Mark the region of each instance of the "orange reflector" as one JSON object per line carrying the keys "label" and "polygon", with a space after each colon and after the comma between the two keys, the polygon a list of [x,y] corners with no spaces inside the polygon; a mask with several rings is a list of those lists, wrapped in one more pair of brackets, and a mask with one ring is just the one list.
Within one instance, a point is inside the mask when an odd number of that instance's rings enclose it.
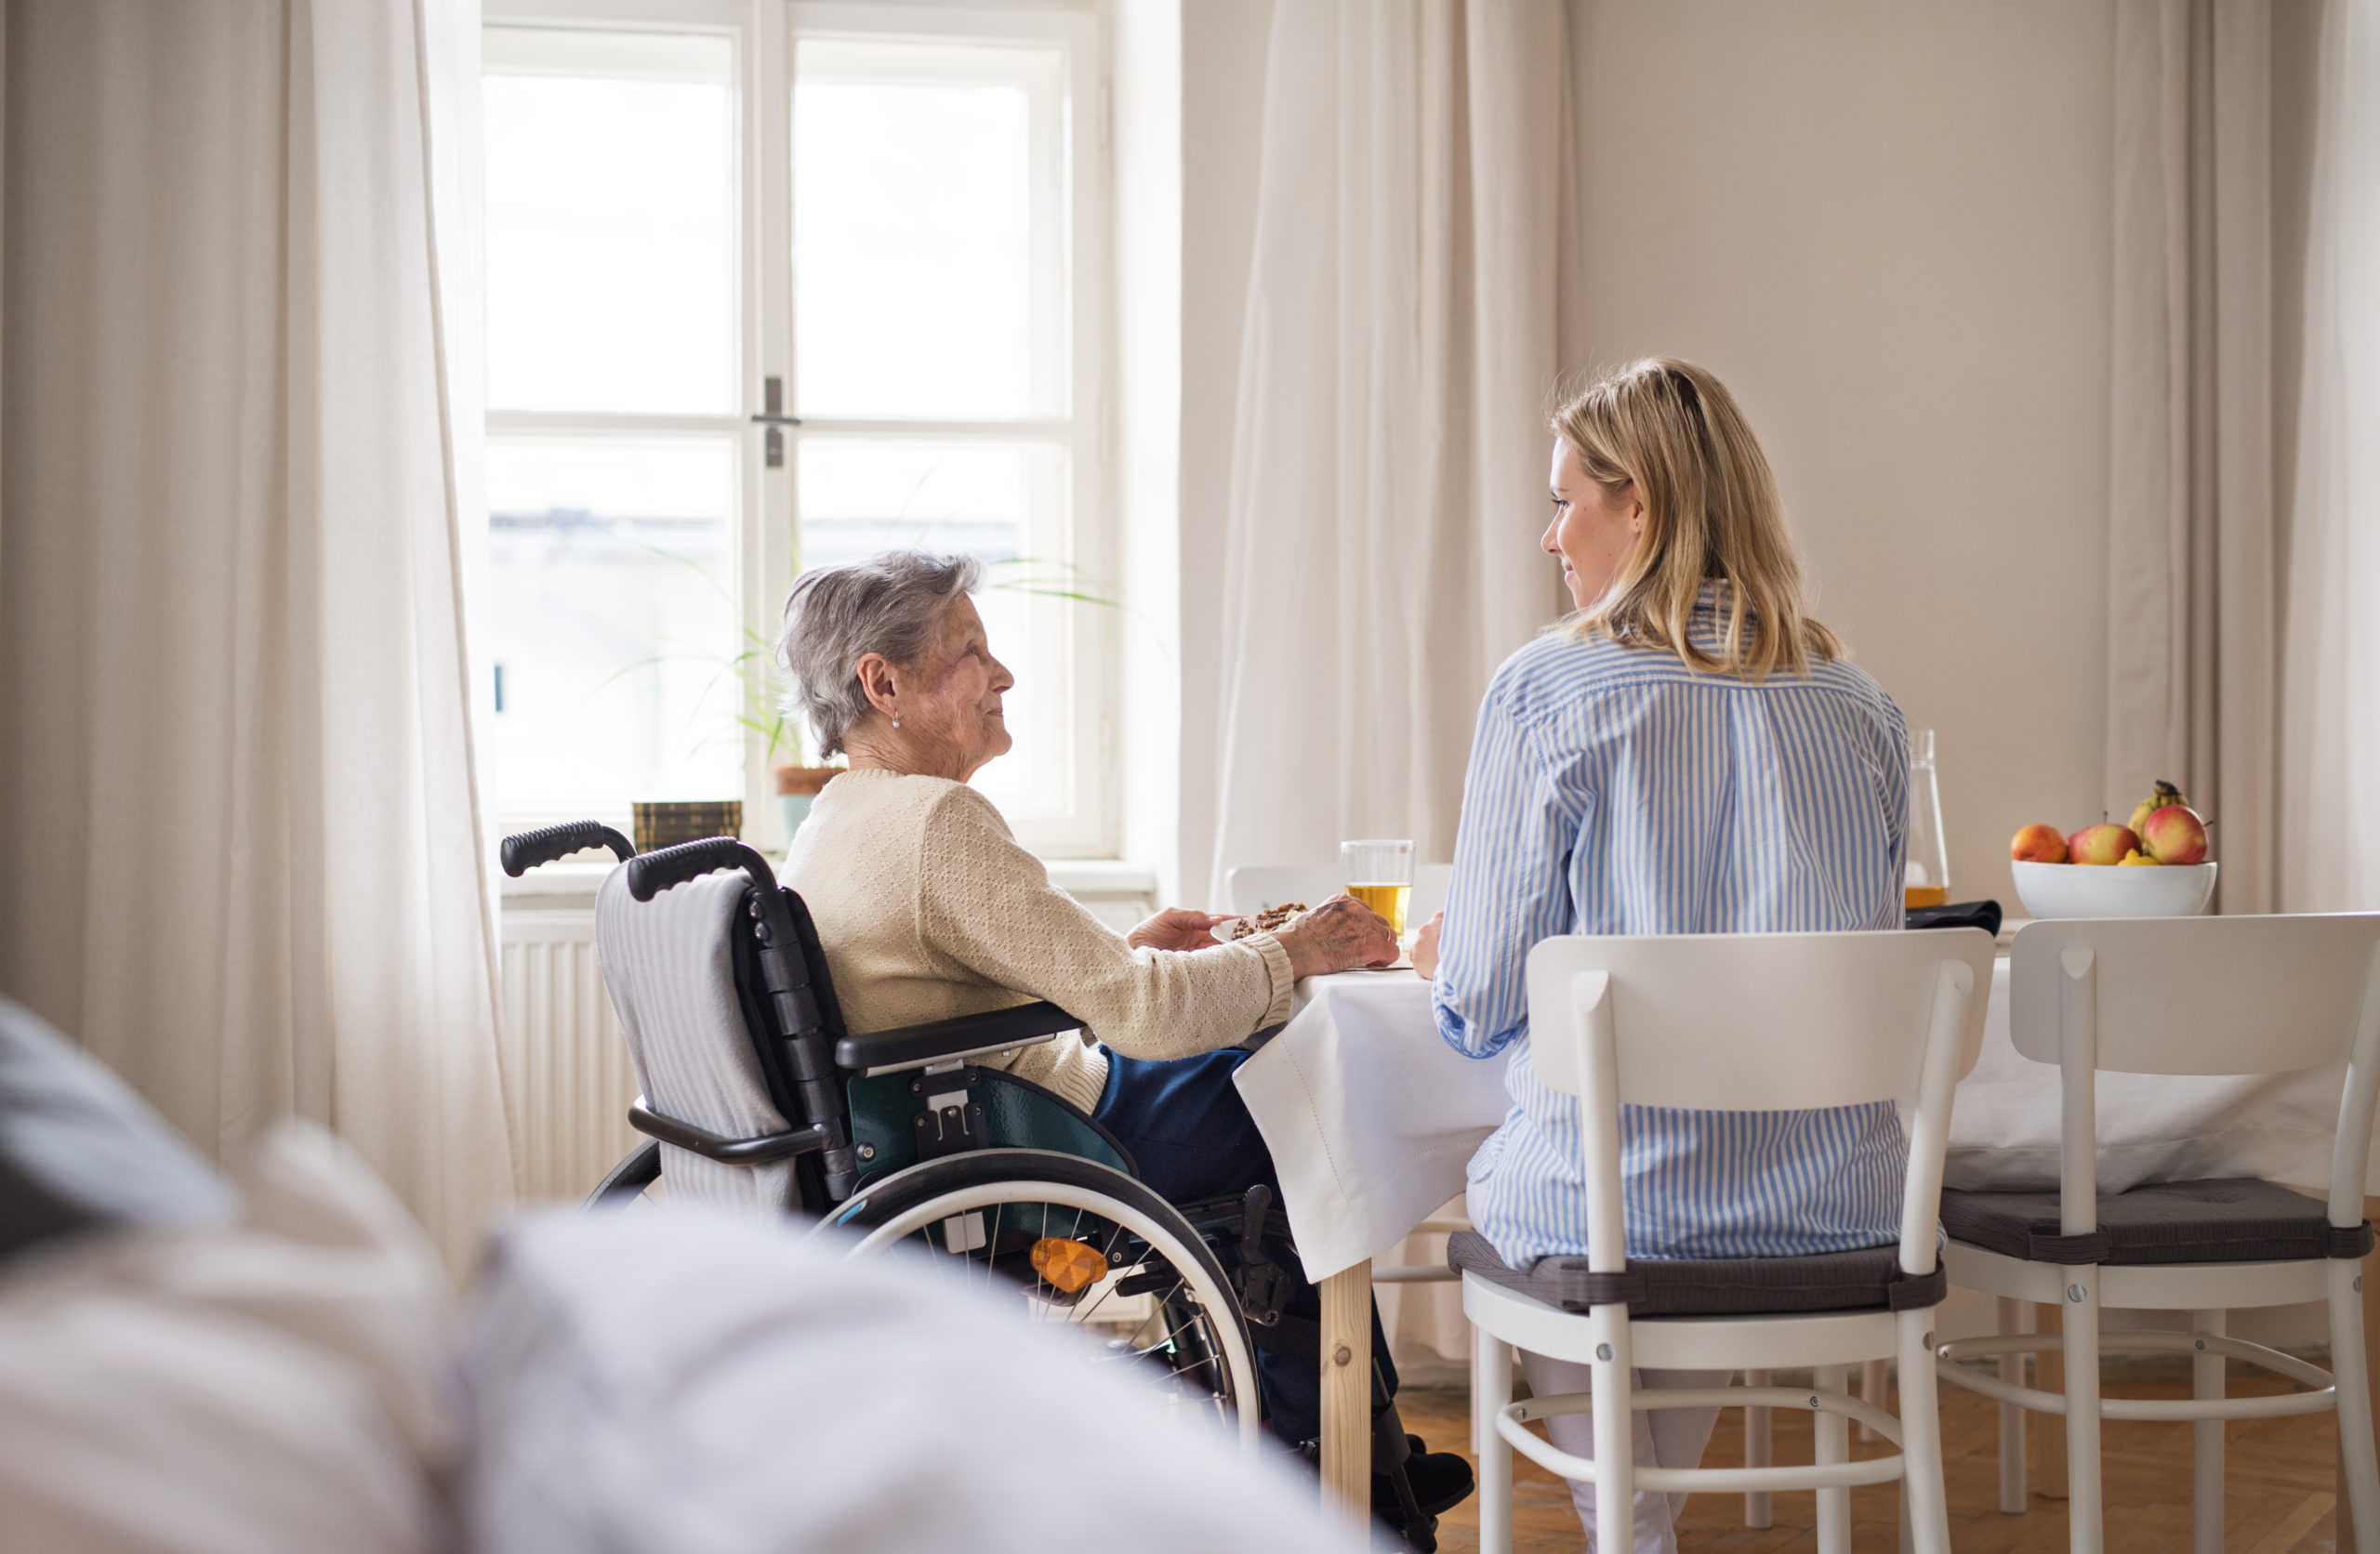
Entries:
{"label": "orange reflector", "polygon": [[1029,1253],[1030,1264],[1042,1279],[1067,1295],[1078,1295],[1106,1273],[1106,1260],[1093,1248],[1077,1240],[1045,1236],[1036,1243]]}

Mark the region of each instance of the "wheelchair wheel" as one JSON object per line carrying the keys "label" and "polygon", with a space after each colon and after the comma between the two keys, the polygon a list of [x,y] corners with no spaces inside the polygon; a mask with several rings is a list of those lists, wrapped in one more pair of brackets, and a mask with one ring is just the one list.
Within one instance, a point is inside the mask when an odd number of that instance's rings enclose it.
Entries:
{"label": "wheelchair wheel", "polygon": [[[1098,1163],[1044,1151],[983,1149],[924,1162],[868,1186],[828,1220],[862,1234],[853,1256],[868,1256],[903,1242],[951,1260],[962,1275],[1022,1300],[1033,1320],[1084,1328],[1092,1362],[1133,1368],[1171,1403],[1201,1412],[1236,1432],[1243,1454],[1253,1454],[1259,1442],[1260,1407],[1252,1349],[1224,1270],[1181,1213],[1139,1181]],[[1065,1251],[1066,1243],[1096,1254],[1098,1273],[1089,1280],[1061,1265],[1085,1255]]]}

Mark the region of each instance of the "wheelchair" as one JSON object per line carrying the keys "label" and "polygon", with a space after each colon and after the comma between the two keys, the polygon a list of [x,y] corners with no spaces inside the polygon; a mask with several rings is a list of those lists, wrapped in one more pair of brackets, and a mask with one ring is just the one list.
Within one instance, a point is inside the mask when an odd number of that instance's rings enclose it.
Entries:
{"label": "wheelchair", "polygon": [[[846,1031],[809,911],[755,849],[726,836],[639,852],[614,828],[584,821],[506,838],[501,863],[510,875],[588,849],[608,848],[620,862],[598,895],[598,957],[642,1086],[628,1119],[648,1139],[619,1163],[587,1201],[589,1211],[628,1205],[657,1183],[671,1196],[802,1214],[854,1238],[854,1257],[902,1246],[936,1257],[1037,1320],[1081,1329],[1091,1361],[1132,1368],[1170,1404],[1213,1416],[1252,1455],[1259,1443],[1260,1403],[1250,1327],[1268,1329],[1267,1350],[1296,1353],[1319,1344],[1282,1305],[1291,1282],[1265,1247],[1289,1242],[1288,1220],[1263,1185],[1236,1199],[1172,1205],[1144,1185],[1127,1151],[1100,1123],[1045,1088],[979,1063],[982,1059],[1079,1032],[1081,1022],[1046,1001],[904,1029],[854,1035]],[[1403,1533],[1420,1549],[1434,1547],[1434,1521],[1411,1508]]]}

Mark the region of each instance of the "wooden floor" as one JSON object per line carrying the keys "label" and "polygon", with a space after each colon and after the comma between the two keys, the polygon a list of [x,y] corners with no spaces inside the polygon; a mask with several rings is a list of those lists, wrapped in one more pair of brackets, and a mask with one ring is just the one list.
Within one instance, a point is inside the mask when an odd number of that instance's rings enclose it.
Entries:
{"label": "wooden floor", "polygon": [[[2334,1548],[2334,1423],[2329,1412],[2277,1419],[2232,1422],[2228,1436],[2225,1548],[2231,1554],[2330,1554]],[[2061,1554],[2067,1548],[2065,1502],[2033,1495],[2029,1513],[2015,1517],[1998,1511],[1997,1405],[1976,1394],[1945,1387],[1941,1405],[1951,1542],[1956,1554]],[[2103,1425],[2107,1554],[2161,1554],[2192,1547],[2189,1425],[2109,1421]],[[1774,1495],[1771,1529],[1755,1532],[1743,1526],[1741,1495],[1699,1495],[1689,1501],[1681,1525],[1680,1550],[1724,1550],[1730,1554],[1815,1554],[1815,1497],[1807,1493]],[[1518,1554],[1580,1551],[1586,1544],[1565,1483],[1517,1456],[1514,1546]],[[1461,1391],[1408,1389],[1398,1400],[1407,1427],[1438,1450],[1469,1451],[1468,1399]],[[1888,1484],[1852,1491],[1854,1548],[1861,1554],[1891,1554],[1897,1548],[1897,1488]],[[2188,1397],[2187,1367],[2108,1366],[2109,1392],[2141,1397]],[[1773,1412],[1775,1461],[1811,1461],[1810,1415],[1780,1410]],[[1476,1496],[1441,1520],[1440,1548],[1451,1554],[1476,1549]],[[1724,1411],[1705,1460],[1713,1466],[1742,1462],[1741,1411]],[[2287,1388],[2234,1363],[2227,1389],[2239,1396]],[[1855,1440],[1854,1456],[1882,1455],[1886,1445],[1859,1446]]]}

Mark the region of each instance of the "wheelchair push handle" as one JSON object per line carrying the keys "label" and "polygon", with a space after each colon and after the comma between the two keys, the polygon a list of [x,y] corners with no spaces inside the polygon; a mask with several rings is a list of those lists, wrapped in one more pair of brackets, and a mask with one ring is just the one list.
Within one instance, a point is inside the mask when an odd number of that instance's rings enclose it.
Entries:
{"label": "wheelchair push handle", "polygon": [[637,856],[628,863],[628,883],[631,896],[641,903],[671,888],[722,869],[742,869],[764,893],[773,893],[778,886],[773,869],[761,855],[734,836],[718,836],[678,844]]}
{"label": "wheelchair push handle", "polygon": [[502,866],[508,875],[518,878],[529,869],[590,848],[607,848],[622,862],[636,857],[635,846],[616,830],[597,821],[579,821],[543,828],[503,838],[500,850]]}

